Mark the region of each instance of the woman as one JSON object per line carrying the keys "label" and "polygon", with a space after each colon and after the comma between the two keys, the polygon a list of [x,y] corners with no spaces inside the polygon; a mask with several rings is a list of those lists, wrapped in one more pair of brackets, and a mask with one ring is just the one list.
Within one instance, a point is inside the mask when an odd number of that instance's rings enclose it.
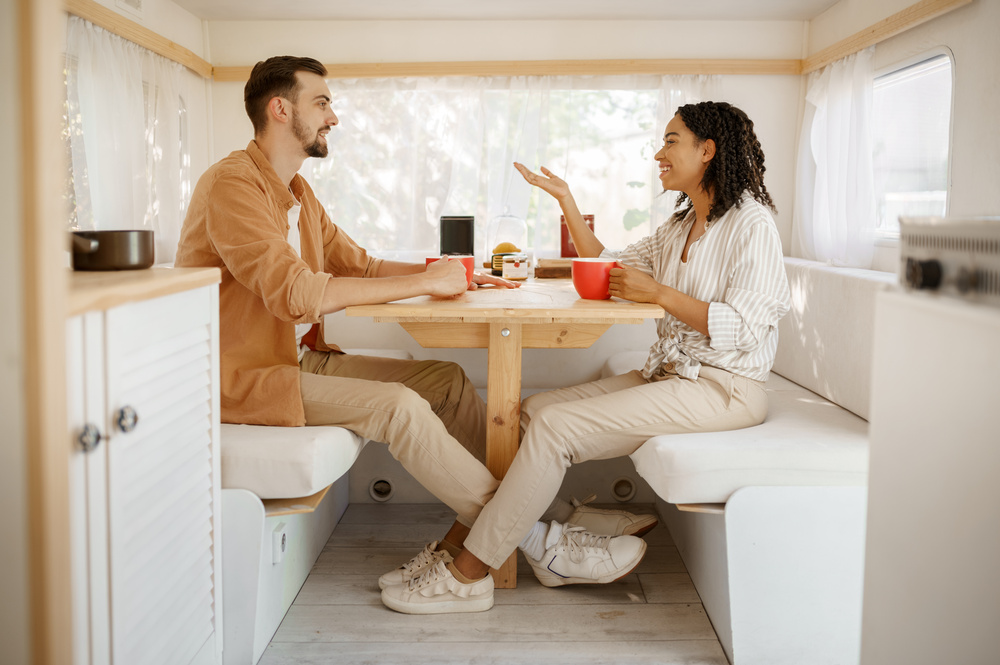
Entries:
{"label": "woman", "polygon": [[[762,423],[768,410],[764,384],[774,360],[778,321],[788,309],[789,294],[779,237],[770,211],[775,208],[763,183],[764,157],[749,117],[728,103],[708,102],[680,107],[665,129],[664,145],[656,155],[664,190],[679,191],[678,211],[651,235],[617,254],[618,266],[611,271],[611,295],[625,299],[662,305],[666,315],[657,325],[658,336],[643,370],[529,397],[522,405],[522,442],[514,461],[492,500],[484,508],[452,562],[440,559],[403,583],[383,590],[383,603],[399,611],[417,613],[480,611],[492,605],[492,582],[487,567],[498,567],[519,544],[539,580],[547,586],[613,581],[631,572],[642,558],[646,545],[635,536],[599,536],[570,525],[537,522],[555,497],[567,468],[575,462],[629,455],[653,435],[738,429]],[[566,182],[543,167],[541,176],[514,164],[527,181],[558,199],[580,256],[613,256],[586,226]]]}

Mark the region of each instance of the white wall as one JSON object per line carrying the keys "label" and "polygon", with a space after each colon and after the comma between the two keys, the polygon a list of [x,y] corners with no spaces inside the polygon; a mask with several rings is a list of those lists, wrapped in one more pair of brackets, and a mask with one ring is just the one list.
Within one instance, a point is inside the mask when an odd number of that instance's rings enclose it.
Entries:
{"label": "white wall", "polygon": [[[23,367],[20,360],[23,347],[21,315],[7,315],[0,324],[0,419],[4,427],[4,436],[0,438],[0,503],[4,508],[0,513],[0,596],[0,642],[3,646],[3,663],[29,663],[30,642],[28,594],[26,444],[23,391]],[[0,232],[5,240],[0,245],[0,280],[5,286],[0,292],[0,311],[18,313],[23,311],[21,280],[22,266],[20,258],[22,205],[19,171],[21,130],[18,77],[21,60],[18,50],[16,0],[0,0],[0,153],[8,157],[0,162]]]}

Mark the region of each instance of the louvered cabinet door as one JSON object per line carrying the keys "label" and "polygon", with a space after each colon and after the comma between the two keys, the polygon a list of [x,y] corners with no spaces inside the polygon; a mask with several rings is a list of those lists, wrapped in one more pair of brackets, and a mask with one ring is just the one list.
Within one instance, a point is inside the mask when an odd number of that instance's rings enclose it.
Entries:
{"label": "louvered cabinet door", "polygon": [[122,306],[106,311],[105,343],[108,428],[107,461],[108,515],[112,664],[117,665],[178,665],[221,662],[221,600],[218,514],[219,508],[217,287],[211,286]]}

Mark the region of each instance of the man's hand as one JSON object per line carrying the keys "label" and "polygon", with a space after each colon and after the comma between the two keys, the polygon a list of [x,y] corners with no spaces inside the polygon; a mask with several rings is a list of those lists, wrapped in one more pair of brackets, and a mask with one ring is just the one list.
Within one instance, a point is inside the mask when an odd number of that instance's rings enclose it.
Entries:
{"label": "man's hand", "polygon": [[617,263],[615,267],[610,270],[610,277],[609,290],[611,295],[636,302],[653,303],[658,302],[658,297],[663,286],[650,276],[640,270]]}
{"label": "man's hand", "polygon": [[472,290],[476,289],[478,285],[494,285],[509,288],[519,288],[522,283],[505,279],[498,277],[474,271],[472,283],[469,287]]}
{"label": "man's hand", "polygon": [[467,289],[465,265],[460,261],[444,258],[426,265],[425,274],[428,280],[427,285],[427,293],[432,296],[441,297],[449,297],[459,295]]}

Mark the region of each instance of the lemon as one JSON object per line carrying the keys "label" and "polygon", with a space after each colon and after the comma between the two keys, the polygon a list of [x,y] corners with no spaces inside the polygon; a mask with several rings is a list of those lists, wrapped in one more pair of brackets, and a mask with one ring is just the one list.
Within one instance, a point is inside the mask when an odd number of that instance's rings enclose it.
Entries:
{"label": "lemon", "polygon": [[496,246],[493,251],[494,254],[507,253],[513,253],[521,251],[513,243],[509,242],[502,242]]}

